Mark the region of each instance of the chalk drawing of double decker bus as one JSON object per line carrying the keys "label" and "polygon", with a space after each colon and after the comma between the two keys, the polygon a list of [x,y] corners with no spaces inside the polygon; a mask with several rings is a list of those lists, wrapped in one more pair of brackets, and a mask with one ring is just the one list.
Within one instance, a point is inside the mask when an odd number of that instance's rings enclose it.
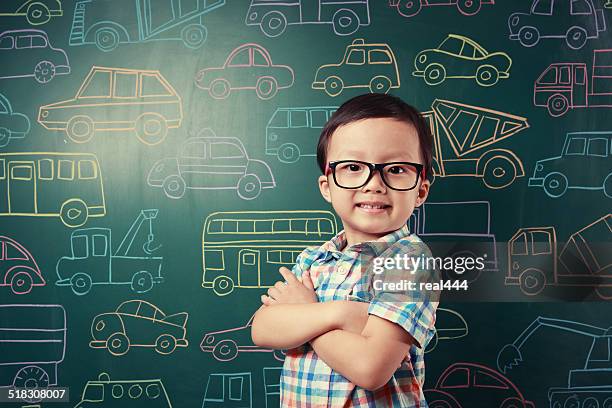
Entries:
{"label": "chalk drawing of double decker bus", "polygon": [[282,266],[290,268],[295,264],[297,256],[308,246],[320,245],[332,238],[337,232],[337,223],[335,217],[330,211],[252,211],[216,212],[209,215],[204,221],[203,236],[203,276],[202,287],[212,288],[218,296],[228,295],[235,288],[268,288],[283,277],[277,271]]}

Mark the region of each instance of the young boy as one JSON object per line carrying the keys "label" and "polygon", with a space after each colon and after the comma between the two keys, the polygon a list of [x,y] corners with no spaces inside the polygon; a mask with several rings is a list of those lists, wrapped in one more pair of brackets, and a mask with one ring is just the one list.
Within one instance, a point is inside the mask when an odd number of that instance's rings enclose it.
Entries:
{"label": "young boy", "polygon": [[[432,156],[432,138],[428,127],[417,110],[396,97],[382,94],[365,94],[347,101],[332,116],[321,133],[317,150],[317,160],[323,175],[317,179],[322,197],[332,204],[345,229],[319,247],[308,247],[299,256],[293,270],[279,269],[286,282],[277,282],[262,298],[262,307],[256,312],[252,327],[252,340],[259,346],[277,349],[288,349],[281,376],[281,407],[427,407],[422,388],[424,384],[424,350],[433,335],[437,298],[416,290],[389,290],[372,283],[376,279],[385,279],[384,275],[370,273],[374,258],[415,257],[432,255],[426,245],[415,235],[410,233],[406,223],[415,208],[425,201],[429,192]],[[435,280],[435,271],[420,271],[405,274],[414,278]]]}

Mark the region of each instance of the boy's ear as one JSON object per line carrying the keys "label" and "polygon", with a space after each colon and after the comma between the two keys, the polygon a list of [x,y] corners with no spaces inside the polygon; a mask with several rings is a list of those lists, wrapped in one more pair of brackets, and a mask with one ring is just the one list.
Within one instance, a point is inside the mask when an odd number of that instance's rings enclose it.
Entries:
{"label": "boy's ear", "polygon": [[415,207],[418,207],[423,204],[426,200],[428,196],[429,191],[431,184],[429,180],[422,180],[419,186],[418,193],[418,195],[415,203]]}
{"label": "boy's ear", "polygon": [[318,179],[318,184],[321,194],[325,200],[329,203],[331,203],[331,196],[327,176],[323,175],[320,175]]}

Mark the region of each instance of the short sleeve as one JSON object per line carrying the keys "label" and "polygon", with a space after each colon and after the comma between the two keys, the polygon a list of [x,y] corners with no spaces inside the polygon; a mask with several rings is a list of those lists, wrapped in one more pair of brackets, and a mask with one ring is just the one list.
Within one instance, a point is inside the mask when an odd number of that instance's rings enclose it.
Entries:
{"label": "short sleeve", "polygon": [[[414,273],[404,270],[387,270],[380,275],[372,274],[373,281],[378,279],[378,283],[371,286],[372,298],[368,309],[368,313],[398,324],[418,342],[417,347],[425,348],[435,333],[435,315],[439,298],[439,291],[420,290],[420,283],[437,281],[439,274],[437,270],[427,270],[421,267],[416,267]],[[414,259],[431,256],[430,250],[421,240],[417,242],[403,242],[410,247],[391,248],[380,256],[384,257],[393,257],[406,255]],[[412,288],[409,282],[414,282]]]}
{"label": "short sleeve", "polygon": [[308,246],[297,256],[296,261],[291,270],[294,275],[300,280],[303,272],[309,268],[313,261],[316,253],[318,253],[319,246]]}

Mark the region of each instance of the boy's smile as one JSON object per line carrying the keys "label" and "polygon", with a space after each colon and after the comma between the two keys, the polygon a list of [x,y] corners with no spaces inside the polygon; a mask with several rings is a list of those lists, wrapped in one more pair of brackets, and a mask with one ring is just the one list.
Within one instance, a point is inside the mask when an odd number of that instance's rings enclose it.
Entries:
{"label": "boy's smile", "polygon": [[[380,172],[375,170],[370,179],[364,186],[353,189],[345,189],[336,185],[331,174],[319,176],[319,187],[324,198],[331,203],[344,225],[348,246],[361,242],[375,240],[402,227],[411,215],[415,207],[421,205],[426,199],[429,188],[429,181],[421,179],[413,190],[400,191],[389,188],[382,180]],[[383,163],[400,161],[418,163],[423,163],[421,156],[418,136],[414,127],[410,124],[391,118],[372,118],[349,123],[338,128],[331,137],[327,149],[327,162],[342,160],[359,160],[371,163]]]}

